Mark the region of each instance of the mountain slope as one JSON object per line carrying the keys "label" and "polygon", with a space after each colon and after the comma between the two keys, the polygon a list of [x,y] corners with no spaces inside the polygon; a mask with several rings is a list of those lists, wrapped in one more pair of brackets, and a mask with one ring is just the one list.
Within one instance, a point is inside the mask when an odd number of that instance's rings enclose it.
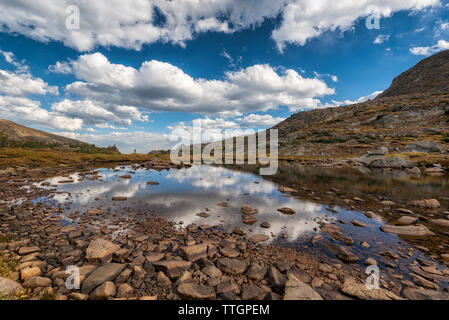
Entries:
{"label": "mountain slope", "polygon": [[392,84],[389,89],[386,90],[377,97],[381,98],[399,96],[408,94],[423,93],[449,93],[449,50],[446,50],[423,60],[417,64],[417,65],[406,71],[394,79]]}
{"label": "mountain slope", "polygon": [[77,151],[83,153],[101,153],[108,154],[119,153],[118,149],[115,146],[103,148],[77,140],[64,137],[54,134],[38,130],[23,126],[8,120],[0,119],[0,147],[5,148],[11,147],[14,148],[34,148],[69,149],[72,151]]}
{"label": "mountain slope", "polygon": [[314,158],[343,158],[361,156],[369,150],[374,150],[380,147],[386,147],[391,152],[400,152],[407,144],[422,140],[430,140],[440,143],[448,150],[449,140],[449,51],[445,51],[424,60],[399,76],[394,80],[392,86],[374,100],[353,105],[334,108],[320,109],[297,113],[274,127],[279,130],[280,155],[300,156]]}

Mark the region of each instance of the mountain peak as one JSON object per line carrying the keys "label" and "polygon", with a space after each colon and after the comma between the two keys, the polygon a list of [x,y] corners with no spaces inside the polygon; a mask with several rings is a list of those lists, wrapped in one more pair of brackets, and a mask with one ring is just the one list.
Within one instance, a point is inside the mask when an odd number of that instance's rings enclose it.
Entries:
{"label": "mountain peak", "polygon": [[377,99],[388,97],[393,97],[412,94],[414,95],[428,93],[440,94],[449,92],[449,50],[446,50],[425,59],[420,62],[394,79],[390,87],[377,97]]}

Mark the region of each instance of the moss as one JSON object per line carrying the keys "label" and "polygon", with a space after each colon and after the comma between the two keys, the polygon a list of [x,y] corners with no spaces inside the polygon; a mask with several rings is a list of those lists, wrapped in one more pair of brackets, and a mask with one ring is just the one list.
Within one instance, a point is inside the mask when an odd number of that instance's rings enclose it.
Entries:
{"label": "moss", "polygon": [[9,242],[14,239],[13,235],[9,234],[5,235],[1,233],[0,234],[0,243]]}
{"label": "moss", "polygon": [[17,271],[17,268],[19,264],[18,260],[10,258],[1,253],[0,254],[0,276],[5,278],[9,277],[12,273]]}

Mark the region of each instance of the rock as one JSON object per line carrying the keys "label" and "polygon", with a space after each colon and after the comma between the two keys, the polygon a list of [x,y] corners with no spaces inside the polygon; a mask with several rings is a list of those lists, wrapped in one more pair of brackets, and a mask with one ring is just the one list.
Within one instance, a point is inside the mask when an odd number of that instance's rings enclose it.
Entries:
{"label": "rock", "polygon": [[158,283],[159,284],[163,286],[171,286],[172,282],[171,282],[170,278],[169,278],[161,271],[159,271],[156,276],[156,280]]}
{"label": "rock", "polygon": [[127,179],[131,179],[131,175],[130,174],[126,174],[121,176],[118,178]]}
{"label": "rock", "polygon": [[232,231],[235,235],[236,234],[240,236],[245,236],[247,233],[244,229],[237,227]]}
{"label": "rock", "polygon": [[421,170],[417,167],[416,166],[412,168],[407,168],[405,171],[407,174],[417,176],[415,177],[420,177],[421,175]]}
{"label": "rock", "polygon": [[238,258],[236,257],[240,256],[240,251],[238,249],[227,247],[223,247],[225,248],[220,248],[220,251],[221,255],[222,255],[229,258]]}
{"label": "rock", "polygon": [[147,184],[148,185],[154,186],[159,185],[161,184],[158,182],[152,181],[148,181]]}
{"label": "rock", "polygon": [[260,287],[254,284],[251,284],[244,286],[242,292],[242,299],[246,301],[251,300],[264,300],[267,295],[267,291],[266,291]]}
{"label": "rock", "polygon": [[431,290],[427,290],[420,288],[407,288],[402,291],[404,292],[403,293],[404,297],[410,300],[449,300],[449,293],[441,291]]}
{"label": "rock", "polygon": [[403,299],[391,292],[387,290],[379,288],[380,289],[371,289],[367,287],[365,283],[356,283],[354,279],[347,279],[341,288],[342,292],[350,296],[365,300],[403,300]]}
{"label": "rock", "polygon": [[102,262],[103,263],[112,261],[112,255],[121,248],[120,246],[113,243],[107,240],[101,239],[98,239],[91,241],[86,251],[86,259],[91,263],[98,263]]}
{"label": "rock", "polygon": [[21,284],[13,280],[2,277],[0,277],[0,295],[7,295],[5,296],[20,294],[24,289]]}
{"label": "rock", "polygon": [[323,243],[322,241],[322,246],[328,250],[338,258],[343,261],[347,263],[354,263],[358,261],[359,259],[352,251],[338,244],[325,241]]}
{"label": "rock", "polygon": [[103,211],[100,209],[96,209],[98,210],[87,210],[87,214],[90,215],[99,215],[103,214]]}
{"label": "rock", "polygon": [[385,158],[386,153],[382,152],[371,152],[366,155],[358,159],[358,161],[367,166],[369,166],[375,161],[385,161],[386,157]]}
{"label": "rock", "polygon": [[223,203],[219,203],[216,205],[227,208],[228,206],[229,208],[229,204],[226,202],[221,202]]}
{"label": "rock", "polygon": [[357,220],[352,220],[351,222],[354,226],[361,227],[367,227],[367,224],[365,224]]}
{"label": "rock", "polygon": [[204,286],[193,283],[183,283],[178,286],[177,291],[183,298],[190,299],[214,299],[216,298],[216,294],[214,288],[208,286]]}
{"label": "rock", "polygon": [[242,214],[247,215],[254,215],[258,213],[258,210],[251,207],[247,205],[243,205],[240,211]]}
{"label": "rock", "polygon": [[159,261],[163,259],[165,255],[164,253],[156,252],[152,252],[148,254],[147,253],[146,260],[150,262],[154,262]]}
{"label": "rock", "polygon": [[414,273],[413,273],[410,275],[413,281],[419,286],[423,287],[427,289],[433,289],[437,290],[440,288],[436,284]]}
{"label": "rock", "polygon": [[416,143],[413,143],[406,146],[402,151],[405,152],[414,152],[433,153],[440,153],[443,151],[443,147],[439,144],[435,142],[426,140],[423,140]]}
{"label": "rock", "polygon": [[118,285],[125,283],[130,277],[133,271],[132,269],[128,268],[124,270],[116,277],[115,282]]}
{"label": "rock", "polygon": [[182,273],[190,268],[192,264],[192,262],[181,260],[161,260],[163,261],[158,261],[153,263],[154,266],[157,271],[162,271],[166,273],[171,279],[176,279],[180,277]]}
{"label": "rock", "polygon": [[116,287],[114,283],[110,281],[106,281],[101,285],[94,290],[90,295],[90,298],[94,300],[98,300],[105,299],[116,296]]}
{"label": "rock", "polygon": [[81,292],[88,294],[97,287],[107,281],[111,281],[115,279],[125,268],[125,264],[109,263],[102,266],[92,271],[82,283]]}
{"label": "rock", "polygon": [[178,279],[176,280],[175,285],[178,285],[185,282],[192,280],[192,273],[188,271],[184,271]]}
{"label": "rock", "polygon": [[292,193],[297,192],[297,190],[283,186],[280,186],[278,189],[279,192],[284,193]]}
{"label": "rock", "polygon": [[83,300],[88,300],[89,296],[90,295],[80,293],[78,292],[71,292],[69,296],[71,299],[76,300],[82,301]]}
{"label": "rock", "polygon": [[333,271],[333,267],[331,265],[324,263],[325,264],[320,264],[319,266],[319,270],[320,270],[325,273],[331,273]]}
{"label": "rock", "polygon": [[248,267],[248,264],[244,261],[239,260],[237,259],[223,258],[219,258],[217,261],[217,267],[222,271],[229,274],[233,274],[235,275],[244,273]]}
{"label": "rock", "polygon": [[253,225],[257,222],[257,218],[256,218],[253,216],[244,215],[242,219],[242,223],[249,225]]}
{"label": "rock", "polygon": [[39,247],[35,246],[31,246],[33,247],[21,247],[18,252],[20,256],[21,255],[26,255],[40,251]]}
{"label": "rock", "polygon": [[28,267],[21,270],[21,279],[24,280],[27,278],[32,277],[40,276],[41,275],[41,271],[39,267]]}
{"label": "rock", "polygon": [[198,213],[195,215],[203,218],[208,218],[210,215],[204,212],[199,212],[201,213]]}
{"label": "rock", "polygon": [[364,262],[365,265],[369,266],[374,265],[372,266],[377,266],[378,264],[376,260],[372,258],[367,258]]}
{"label": "rock", "polygon": [[131,286],[126,283],[122,283],[118,288],[116,296],[118,298],[127,298],[132,296],[134,292],[134,290]]}
{"label": "rock", "polygon": [[311,282],[311,287],[314,288],[320,288],[323,284],[324,283],[322,279],[318,278],[313,278]]}
{"label": "rock", "polygon": [[150,301],[158,300],[158,296],[156,295],[154,296],[144,296],[139,299],[140,300],[152,300]]}
{"label": "rock", "polygon": [[420,200],[412,201],[411,204],[413,206],[419,207],[427,209],[436,209],[440,208],[440,204],[438,200],[434,199],[429,199],[425,200]]}
{"label": "rock", "polygon": [[286,215],[294,215],[296,213],[293,209],[285,207],[283,208],[278,209],[278,211]]}
{"label": "rock", "polygon": [[374,213],[370,211],[368,211],[364,213],[365,216],[371,219],[375,218],[377,215]]}
{"label": "rock", "polygon": [[416,166],[416,163],[400,158],[396,157],[394,158],[390,158],[386,160],[386,167],[388,168],[395,169],[399,169],[412,168]]}
{"label": "rock", "polygon": [[115,197],[112,197],[112,201],[126,201],[127,199],[127,197],[119,196]]}
{"label": "rock", "polygon": [[337,241],[341,241],[345,243],[347,245],[351,247],[354,243],[353,239],[343,234],[340,227],[336,225],[332,224],[325,224],[321,226],[321,231],[327,233],[332,238]]}
{"label": "rock", "polygon": [[254,262],[252,263],[251,263],[250,267],[247,272],[247,277],[252,280],[262,280],[264,279],[267,272],[267,268],[262,266],[261,265]]}
{"label": "rock", "polygon": [[417,237],[423,237],[435,235],[429,229],[423,225],[403,226],[386,225],[381,227],[381,229],[383,232],[396,234],[399,235]]}
{"label": "rock", "polygon": [[445,227],[449,227],[449,220],[443,219],[433,219],[429,221],[440,226]]}
{"label": "rock", "polygon": [[387,201],[382,201],[379,203],[385,206],[391,206],[389,207],[394,206],[396,205],[395,202],[386,200]]}
{"label": "rock", "polygon": [[282,289],[283,290],[285,285],[285,281],[284,277],[279,271],[277,268],[272,266],[273,267],[268,268],[268,279],[274,291],[278,293],[282,293]]}
{"label": "rock", "polygon": [[30,277],[26,278],[23,284],[24,287],[33,289],[39,287],[51,287],[52,283],[52,280],[49,278],[42,277],[38,276],[34,276],[36,277]]}
{"label": "rock", "polygon": [[253,243],[257,243],[264,242],[268,240],[269,240],[269,236],[262,234],[255,234],[257,235],[250,236],[247,240]]}
{"label": "rock", "polygon": [[399,219],[398,218],[397,224],[400,225],[406,226],[407,225],[415,224],[418,220],[419,219],[411,216],[404,216]]}
{"label": "rock", "polygon": [[265,221],[263,222],[259,225],[263,228],[269,228],[272,226],[267,222]]}
{"label": "rock", "polygon": [[185,259],[189,261],[194,262],[200,259],[200,258],[207,257],[208,255],[208,245],[206,244],[197,244],[199,245],[186,246],[179,249],[179,252],[181,256]]}
{"label": "rock", "polygon": [[313,288],[296,278],[293,274],[289,274],[289,278],[285,285],[285,290],[283,300],[324,300]]}
{"label": "rock", "polygon": [[222,274],[222,272],[217,268],[213,265],[209,265],[202,269],[202,272],[211,278],[213,278],[220,277]]}
{"label": "rock", "polygon": [[441,254],[441,258],[445,261],[449,261],[449,254]]}

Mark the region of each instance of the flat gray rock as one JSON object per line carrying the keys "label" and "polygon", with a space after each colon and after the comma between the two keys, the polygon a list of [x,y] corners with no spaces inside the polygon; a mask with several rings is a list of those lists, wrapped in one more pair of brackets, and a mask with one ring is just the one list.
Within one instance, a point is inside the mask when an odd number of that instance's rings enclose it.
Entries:
{"label": "flat gray rock", "polygon": [[97,287],[107,281],[111,281],[115,279],[125,268],[125,264],[109,263],[96,269],[92,272],[89,275],[83,282],[81,289],[81,292],[87,294],[94,290]]}

